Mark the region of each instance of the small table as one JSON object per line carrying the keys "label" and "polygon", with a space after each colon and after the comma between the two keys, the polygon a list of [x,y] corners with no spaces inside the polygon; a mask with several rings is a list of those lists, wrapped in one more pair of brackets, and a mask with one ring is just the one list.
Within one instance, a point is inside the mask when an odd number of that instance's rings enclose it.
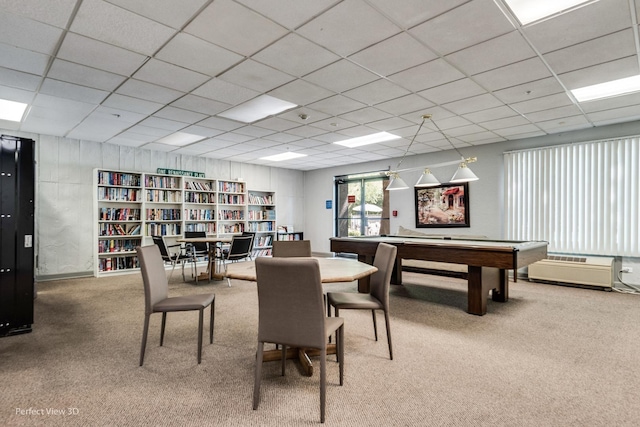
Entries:
{"label": "small table", "polygon": [[[339,258],[316,258],[318,261],[322,283],[351,282],[368,276],[376,272],[377,268],[371,265],[353,259]],[[246,261],[242,262],[234,263],[228,265],[224,276],[235,279],[251,281],[257,281],[254,261]],[[286,359],[298,358],[307,376],[313,376],[313,367],[310,357],[320,355],[320,351],[315,349],[293,348],[288,348],[286,354]],[[282,355],[281,350],[266,350],[263,354],[263,361],[274,361],[281,360]],[[327,347],[327,354],[335,354],[336,350],[335,344],[329,344]]]}
{"label": "small table", "polygon": [[[217,245],[223,243],[231,243],[233,237],[222,237],[209,236],[205,237],[183,238],[176,239],[177,242],[186,243],[208,243],[208,260],[207,271],[199,277],[211,279],[213,277],[215,278],[218,273],[215,268],[216,250]],[[220,279],[223,276],[219,275]]]}

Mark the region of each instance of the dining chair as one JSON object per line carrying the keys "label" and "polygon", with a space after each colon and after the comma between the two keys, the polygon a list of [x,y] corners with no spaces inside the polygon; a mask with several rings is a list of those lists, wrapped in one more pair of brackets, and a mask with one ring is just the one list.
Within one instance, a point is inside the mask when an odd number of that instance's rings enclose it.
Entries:
{"label": "dining chair", "polygon": [[312,255],[310,241],[306,240],[286,241],[274,241],[272,247],[272,257],[311,257]]}
{"label": "dining chair", "polygon": [[246,232],[242,232],[242,236],[250,236],[251,238],[250,246],[249,259],[253,259],[253,251],[256,233],[254,232],[248,232],[244,231]]}
{"label": "dining chair", "polygon": [[[192,242],[187,244],[187,252],[190,256],[190,261],[192,264],[192,268],[194,272],[195,279],[196,285],[198,282],[198,277],[197,264],[198,260],[203,258],[208,259],[209,254],[208,243],[204,242]],[[184,231],[184,238],[202,238],[206,237],[206,232],[202,231]]]}
{"label": "dining chair", "polygon": [[168,283],[164,268],[164,263],[157,244],[143,247],[136,247],[137,256],[139,260],[144,287],[145,299],[145,316],[140,356],[140,366],[143,365],[149,326],[150,315],[158,312],[162,313],[162,319],[160,337],[160,347],[163,344],[167,313],[182,311],[199,311],[198,346],[197,361],[201,364],[204,309],[211,305],[209,332],[210,343],[213,343],[215,295],[213,293],[170,297],[168,295]]}
{"label": "dining chair", "polygon": [[[183,281],[185,280],[184,269],[184,264],[188,261],[190,261],[191,257],[189,254],[183,253],[182,248],[180,244],[170,245],[167,246],[164,240],[163,236],[152,236],[152,239],[155,245],[157,245],[160,251],[161,256],[164,262],[168,262],[172,264],[172,268],[171,272],[169,276],[169,281],[171,278],[174,270],[177,263],[180,262],[182,270],[182,275]],[[181,247],[180,251],[171,253],[171,249],[176,247]]]}
{"label": "dining chair", "polygon": [[[338,317],[326,317],[324,313],[321,278],[318,261],[312,258],[279,258],[259,257],[255,260],[259,309],[258,339],[253,400],[253,410],[257,409],[259,404],[264,345],[265,342],[278,344],[282,346],[281,374],[285,376],[286,347],[291,347],[320,349],[320,406],[321,422],[325,422],[326,390],[326,366],[328,337],[336,332],[336,347],[339,366],[340,385],[343,385],[344,357],[343,319]],[[304,278],[305,286],[300,286],[300,278]]]}
{"label": "dining chair", "polygon": [[[222,261],[226,272],[226,266],[228,262],[235,262],[243,259],[250,258],[252,250],[253,236],[242,236],[238,235],[232,237],[232,239],[228,252],[222,256]],[[231,285],[230,279],[227,277],[228,286],[230,287]]]}
{"label": "dining chair", "polygon": [[381,310],[384,312],[388,344],[390,359],[393,360],[392,346],[389,317],[389,293],[390,281],[396,257],[397,247],[393,245],[380,242],[378,245],[375,252],[373,265],[379,269],[370,277],[370,293],[342,292],[327,292],[327,310],[328,316],[331,316],[331,307],[335,307],[335,315],[339,317],[339,311],[343,309],[360,309],[371,310],[374,330],[375,340],[378,340],[376,316],[376,310]]}

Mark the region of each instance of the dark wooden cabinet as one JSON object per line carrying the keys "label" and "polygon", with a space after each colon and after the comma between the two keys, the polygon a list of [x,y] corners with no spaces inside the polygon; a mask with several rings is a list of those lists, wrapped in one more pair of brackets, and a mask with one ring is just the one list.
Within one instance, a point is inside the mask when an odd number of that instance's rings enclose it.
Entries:
{"label": "dark wooden cabinet", "polygon": [[0,141],[0,336],[11,335],[30,332],[34,318],[34,165],[34,140],[1,135]]}

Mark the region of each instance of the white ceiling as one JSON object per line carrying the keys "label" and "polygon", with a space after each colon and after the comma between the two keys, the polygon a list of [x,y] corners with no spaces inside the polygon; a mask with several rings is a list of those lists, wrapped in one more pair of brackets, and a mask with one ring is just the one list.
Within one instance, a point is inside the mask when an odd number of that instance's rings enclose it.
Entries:
{"label": "white ceiling", "polygon": [[[403,156],[424,115],[428,112],[458,148],[569,131],[640,119],[640,93],[578,104],[568,91],[583,86],[640,74],[637,0],[600,0],[545,21],[521,27],[501,0],[149,0],[0,0],[0,98],[29,103],[28,114],[22,124],[0,120],[0,128],[258,164],[273,164],[259,158],[289,150],[308,155],[273,165],[304,170]],[[220,112],[265,93],[298,104],[298,108],[247,125],[216,116]],[[408,154],[427,153],[451,148],[427,121]],[[332,142],[386,130],[404,139],[349,149]],[[154,142],[177,131],[200,135],[202,140],[181,148]]]}

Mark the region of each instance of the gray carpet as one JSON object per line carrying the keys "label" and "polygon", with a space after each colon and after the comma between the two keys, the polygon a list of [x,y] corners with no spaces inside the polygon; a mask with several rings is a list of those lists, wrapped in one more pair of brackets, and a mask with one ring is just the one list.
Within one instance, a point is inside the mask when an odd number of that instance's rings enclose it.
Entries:
{"label": "gray carpet", "polygon": [[[338,386],[338,367],[333,355],[328,360],[327,414],[326,425],[363,426],[634,426],[640,424],[640,365],[640,299],[633,295],[522,282],[511,284],[510,301],[506,304],[489,301],[488,314],[482,317],[466,314],[466,281],[407,272],[404,286],[392,286],[392,332],[395,360],[389,361],[382,316],[379,323],[381,340],[375,343],[369,312],[344,311],[346,341],[345,385]],[[257,298],[254,283],[235,281],[230,289],[221,281],[197,286],[181,283],[176,274],[171,285],[171,295],[214,291],[216,295],[216,317],[214,345],[205,340],[201,366],[196,361],[197,313],[169,313],[164,347],[158,347],[160,314],[153,315],[144,367],[138,366],[144,302],[140,275],[54,281],[39,284],[35,310],[36,320],[33,333],[0,339],[0,425],[7,426],[139,426],[143,425],[292,426],[319,424],[319,378],[301,376],[296,360],[287,362],[287,376],[281,377],[278,362],[265,363],[260,408],[252,410],[253,369],[257,328]],[[355,284],[332,284],[326,290],[355,290]]]}

